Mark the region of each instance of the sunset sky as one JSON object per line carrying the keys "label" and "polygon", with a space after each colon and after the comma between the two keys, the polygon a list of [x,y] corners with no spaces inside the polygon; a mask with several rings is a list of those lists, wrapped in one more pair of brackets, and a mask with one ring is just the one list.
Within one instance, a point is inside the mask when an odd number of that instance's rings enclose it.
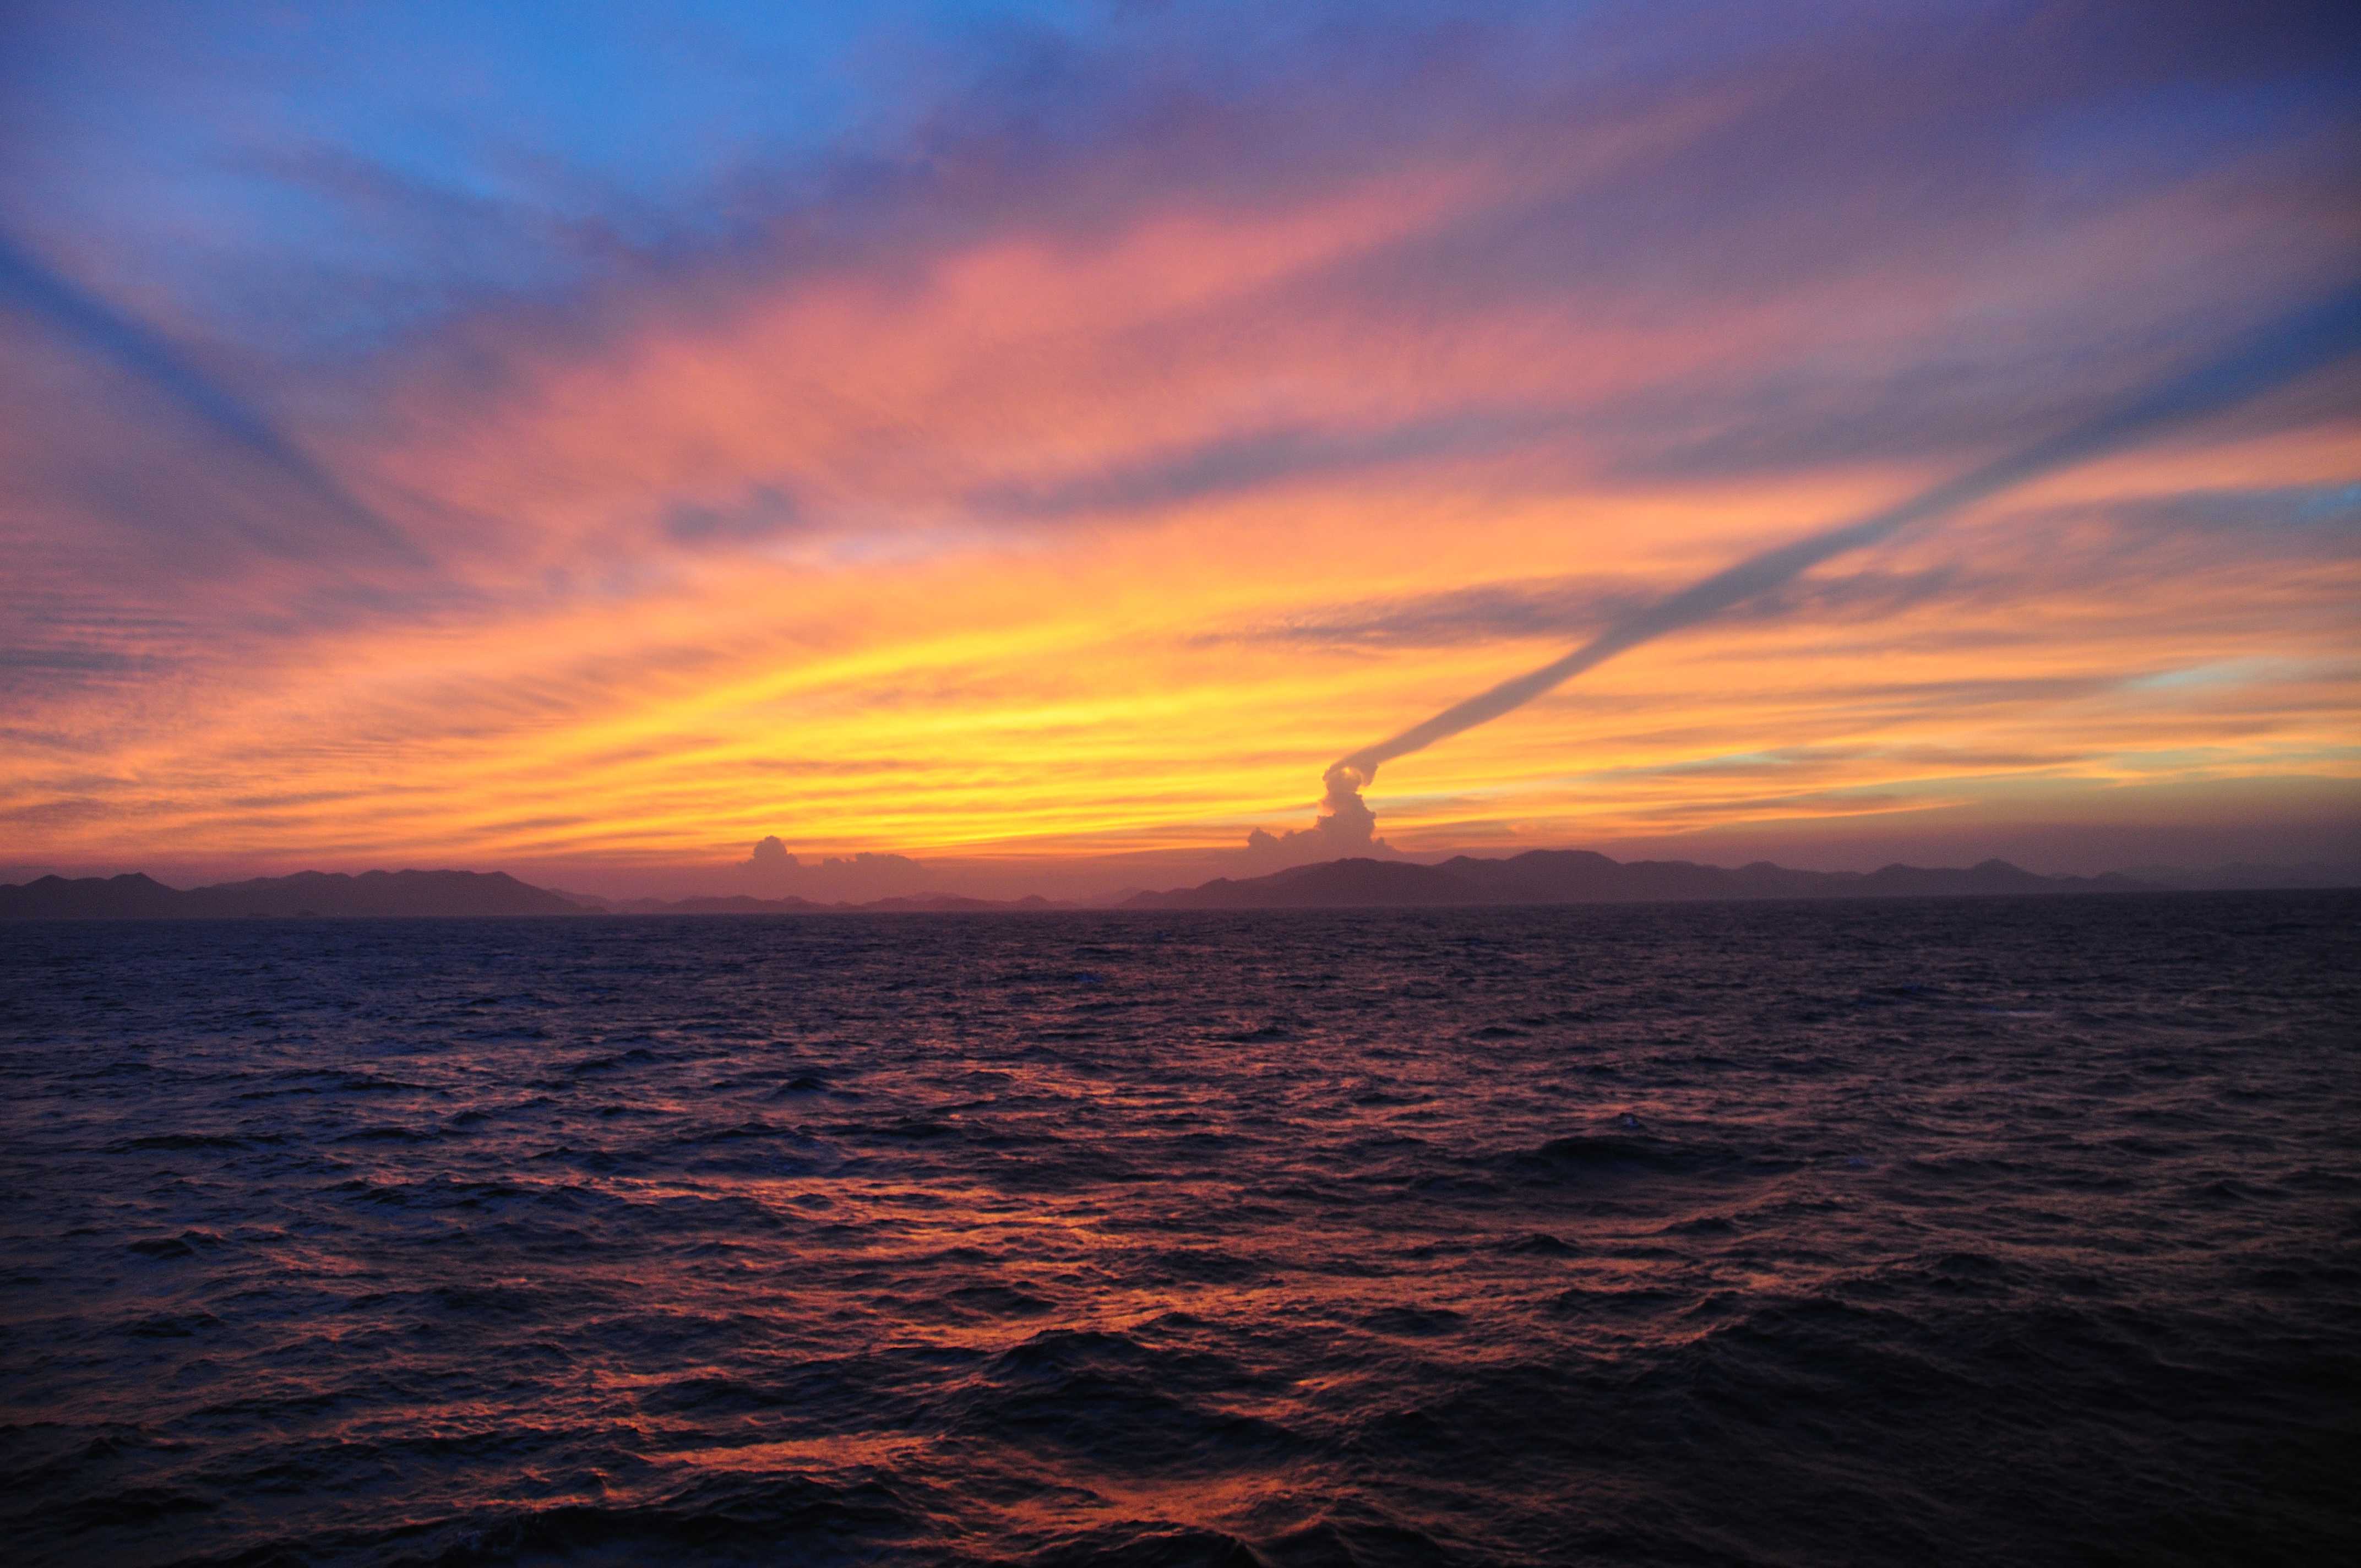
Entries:
{"label": "sunset sky", "polygon": [[[1295,850],[1243,845],[1312,826],[1324,768],[1752,554],[1864,516],[2116,411],[2361,284],[2361,38],[2349,6],[1880,5],[547,6],[12,5],[0,27],[0,872],[147,871],[178,883],[312,867],[469,866],[589,891],[1096,892],[1268,870]],[[1835,868],[2009,857],[2046,872],[2244,860],[2361,863],[2361,355],[2323,355],[2192,418],[1894,532],[1383,769],[1367,793],[1387,846],[1417,856],[1558,847]],[[740,867],[772,835],[800,866]]]}

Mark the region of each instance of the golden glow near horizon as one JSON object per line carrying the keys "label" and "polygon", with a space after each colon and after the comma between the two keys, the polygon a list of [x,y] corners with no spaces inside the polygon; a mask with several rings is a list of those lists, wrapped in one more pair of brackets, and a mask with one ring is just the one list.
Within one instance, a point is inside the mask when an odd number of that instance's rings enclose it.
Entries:
{"label": "golden glow near horizon", "polygon": [[[2011,218],[1960,217],[1974,239],[1723,287],[1705,262],[1460,288],[1456,244],[1550,200],[1573,245],[1583,200],[1744,120],[1743,96],[1602,122],[1544,158],[1456,148],[1288,188],[1127,195],[1090,222],[1012,194],[1006,214],[933,236],[621,269],[551,304],[488,303],[401,335],[273,404],[294,460],[69,313],[25,307],[6,319],[17,416],[1,440],[18,621],[79,636],[58,677],[14,683],[0,776],[11,863],[712,867],[771,833],[806,855],[879,851],[1048,868],[1110,855],[1230,850],[1249,828],[1305,826],[1327,762],[1576,644],[1618,611],[1766,546],[1857,515],[2068,424],[2271,313],[2235,290],[2192,317],[2169,269],[2253,269],[2257,301],[2328,289],[2361,232],[2352,201],[2303,210],[2301,181],[2247,193],[2213,175],[2128,194],[2025,239]],[[1617,842],[1778,824],[1800,835],[1911,813],[2233,815],[2253,787],[2328,821],[2359,798],[2361,429],[2346,365],[2202,424],[2029,485],[1823,567],[1723,619],[1635,650],[1513,715],[1388,765],[1371,795],[1388,841],[1411,852]],[[399,536],[338,532],[311,464]],[[2041,344],[2089,311],[2132,323],[2060,359]],[[161,299],[132,299],[162,340],[203,345],[204,329]],[[93,422],[107,428],[105,470],[59,460]],[[2292,221],[2310,242],[2257,251],[2254,225]]]}
{"label": "golden glow near horizon", "polygon": [[[5,785],[18,803],[93,801],[45,834],[49,854],[135,861],[207,851],[298,861],[712,861],[773,831],[809,852],[1081,852],[1235,845],[1248,825],[1301,826],[1326,762],[1568,645],[1580,620],[1444,641],[1496,597],[1571,600],[1673,588],[1742,539],[1773,539],[1854,509],[1872,486],[1852,475],[1756,502],[1763,518],[1738,532],[1735,496],[1301,495],[1012,544],[983,541],[874,562],[819,540],[678,564],[647,585],[485,615],[315,635],[284,659],[195,686],[180,710],[116,731],[97,777],[73,750],[13,751]],[[1730,821],[1869,814],[1975,795],[2012,781],[2068,779],[2129,787],[2165,780],[2354,776],[2351,623],[2356,573],[2162,571],[2108,521],[2108,497],[2080,496],[2070,527],[2016,499],[1811,577],[1830,611],[1730,620],[1636,651],[1523,711],[1389,766],[1374,797],[1397,848],[1446,847],[1502,826],[1521,843],[1601,841]],[[106,708],[62,720],[122,725]]]}

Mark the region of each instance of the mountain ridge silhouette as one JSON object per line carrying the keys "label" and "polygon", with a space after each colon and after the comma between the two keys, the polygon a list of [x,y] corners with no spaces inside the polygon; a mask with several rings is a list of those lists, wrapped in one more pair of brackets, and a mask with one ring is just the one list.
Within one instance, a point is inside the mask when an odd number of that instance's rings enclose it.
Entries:
{"label": "mountain ridge silhouette", "polygon": [[[1682,861],[1618,861],[1590,850],[1535,850],[1500,860],[1460,855],[1436,863],[1355,858],[1314,862],[1249,879],[1216,878],[1192,887],[1134,893],[1101,906],[1147,910],[1413,907],[1916,896],[1978,896],[2361,886],[2361,878],[2331,867],[2224,866],[2213,873],[2157,867],[2091,877],[2041,875],[1995,858],[1967,868],[1927,868],[1894,863],[1870,872],[1802,871],[1760,861],[1734,869]],[[179,890],[141,872],[72,879],[53,875],[0,887],[0,919],[381,917],[1022,912],[1092,907],[1033,895],[1002,901],[947,894],[898,895],[859,903],[732,895],[617,899],[537,887],[504,872],[402,870],[350,873],[310,872]]]}
{"label": "mountain ridge silhouette", "polygon": [[1125,907],[1172,909],[1330,907],[1428,907],[1487,905],[1666,902],[1780,898],[1973,895],[2163,891],[2166,885],[2114,873],[2093,878],[2042,876],[1994,858],[1965,869],[1914,867],[1897,863],[1867,873],[1798,871],[1761,861],[1735,870],[1687,861],[1617,861],[1594,851],[1535,850],[1499,861],[1460,855],[1435,864],[1360,858],[1318,862],[1246,880],[1218,879],[1197,887],[1136,894]]}

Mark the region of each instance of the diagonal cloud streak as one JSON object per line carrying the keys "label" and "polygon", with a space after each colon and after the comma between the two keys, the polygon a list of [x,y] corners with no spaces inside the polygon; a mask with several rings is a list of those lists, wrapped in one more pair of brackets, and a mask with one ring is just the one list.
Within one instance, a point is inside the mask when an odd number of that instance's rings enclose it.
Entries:
{"label": "diagonal cloud streak", "polygon": [[415,559],[415,552],[397,528],[255,411],[214,382],[152,331],[76,287],[0,234],[0,302],[12,301],[69,335],[85,348],[137,376],[213,432],[296,486],[327,514],[347,528],[405,558]]}
{"label": "diagonal cloud streak", "polygon": [[2361,349],[2361,288],[2354,288],[2279,319],[2219,356],[2075,428],[1949,480],[1884,510],[1758,554],[1630,614],[1562,658],[1502,683],[1333,764],[1323,774],[1323,820],[1367,838],[1375,817],[1359,795],[1383,764],[1507,714],[1624,651],[1713,618],[1841,554],[1871,544],[2045,474],[2082,462],[2188,421],[2228,409]]}

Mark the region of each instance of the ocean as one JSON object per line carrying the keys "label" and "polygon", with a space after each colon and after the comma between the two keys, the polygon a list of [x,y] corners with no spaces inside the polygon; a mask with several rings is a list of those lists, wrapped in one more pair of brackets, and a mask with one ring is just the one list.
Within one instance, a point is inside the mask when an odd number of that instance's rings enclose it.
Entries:
{"label": "ocean", "polygon": [[1356,912],[54,923],[0,929],[0,1541],[24,1564],[969,1563],[1271,1564],[2327,1563],[2361,1547],[2361,894],[2292,893]]}

